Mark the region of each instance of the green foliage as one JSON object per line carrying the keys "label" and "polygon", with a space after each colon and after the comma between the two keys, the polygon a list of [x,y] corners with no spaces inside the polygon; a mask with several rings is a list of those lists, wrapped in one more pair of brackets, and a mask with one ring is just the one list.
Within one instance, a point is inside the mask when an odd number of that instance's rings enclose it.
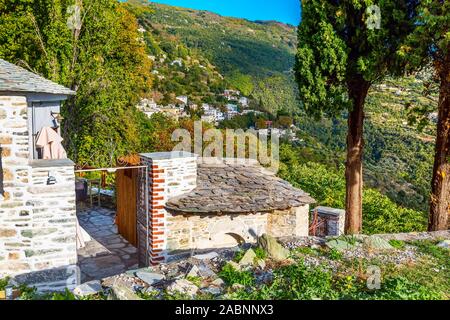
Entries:
{"label": "green foliage", "polygon": [[324,114],[331,114],[335,115],[350,107],[349,99],[351,87],[350,83],[358,80],[370,83],[378,81],[387,75],[401,72],[402,66],[396,58],[396,52],[414,25],[415,1],[385,1],[378,3],[382,16],[380,29],[370,29],[367,24],[369,16],[366,12],[372,1],[325,2],[318,0],[308,0],[302,2],[302,22],[298,30],[298,46],[295,70],[303,108],[310,114],[318,117]]}
{"label": "green foliage", "polygon": [[10,279],[9,277],[5,277],[5,278],[0,279],[0,291],[5,289],[5,288],[8,284]]}
{"label": "green foliage", "polygon": [[[158,53],[158,48],[165,52],[171,60],[181,57],[177,48],[186,48],[189,56],[194,60],[205,61],[203,72],[215,69],[212,65],[217,66],[218,71],[223,75],[228,86],[240,90],[244,95],[267,99],[265,109],[273,113],[284,106],[291,110],[295,110],[298,102],[295,95],[296,86],[293,75],[288,71],[292,69],[294,60],[296,36],[294,27],[274,22],[251,22],[247,20],[223,17],[208,12],[192,10],[135,0],[130,2],[135,6],[147,6],[152,10],[140,16],[145,25],[149,27],[155,41],[146,41],[150,48],[157,48],[149,51],[153,54]],[[204,87],[201,81],[194,81],[184,84],[180,82],[178,78],[169,74],[168,81],[163,80],[164,86],[170,86],[174,90],[184,91],[188,86],[198,86],[201,98],[206,99],[203,93],[208,91],[207,86],[213,92],[222,88],[223,83],[218,82],[211,87],[210,80]],[[187,74],[182,67],[181,72],[189,76],[196,71],[191,68]],[[157,69],[167,76],[166,69]],[[216,78],[212,75],[211,80]]]}
{"label": "green foliage", "polygon": [[419,251],[432,257],[437,260],[437,261],[448,269],[450,269],[450,254],[448,249],[446,248],[439,247],[435,244],[439,243],[436,241],[423,240],[425,241],[416,241],[412,242],[412,245],[416,246],[419,250]]}
{"label": "green foliage", "polygon": [[389,277],[383,280],[381,289],[359,293],[357,293],[350,297],[354,299],[369,300],[437,300],[442,299],[442,295],[434,290],[430,290],[430,288],[401,276]]}
{"label": "green foliage", "polygon": [[441,291],[436,290],[414,279],[410,276],[397,275],[390,273],[383,278],[380,289],[371,290],[367,289],[366,281],[362,278],[352,275],[337,273],[326,270],[321,267],[307,267],[301,260],[296,263],[288,266],[282,267],[274,271],[274,281],[270,284],[261,285],[257,290],[245,291],[240,291],[231,296],[231,298],[241,300],[245,299],[268,300],[305,300],[318,299],[333,300],[337,299],[368,300],[428,300],[443,299],[444,297]]}
{"label": "green foliage", "polygon": [[389,244],[395,248],[400,249],[404,249],[405,245],[405,242],[404,241],[392,239],[392,240],[389,241]]}
{"label": "green foliage", "polygon": [[187,280],[191,282],[198,287],[200,287],[200,286],[202,282],[202,277],[198,276],[190,276],[186,277]]}
{"label": "green foliage", "polygon": [[241,249],[235,253],[233,259],[233,261],[238,262],[241,260],[244,255],[246,251],[242,249]]}
{"label": "green foliage", "polygon": [[85,0],[81,11],[82,21],[80,32],[74,32],[66,25],[71,13],[67,9],[76,1],[31,1],[10,1],[0,4],[0,29],[9,31],[0,33],[0,57],[14,63],[18,63],[54,81],[76,90],[78,95],[65,103],[62,112],[65,118],[63,125],[64,142],[70,157],[80,164],[103,166],[114,165],[117,157],[136,151],[139,144],[140,137],[136,126],[136,112],[134,107],[140,97],[151,84],[150,63],[138,33],[136,19],[123,5],[113,0]]}
{"label": "green foliage", "polygon": [[343,254],[336,249],[334,248],[333,248],[329,250],[328,254],[328,258],[332,260],[341,260],[343,256]]}
{"label": "green foliage", "polygon": [[[338,170],[334,170],[322,164],[310,162],[303,164],[299,164],[294,156],[296,151],[301,152],[296,150],[291,147],[286,146],[281,149],[280,156],[281,163],[279,175],[283,178],[289,181],[294,185],[311,194],[318,204],[338,208],[344,208],[345,200],[345,183],[344,174],[342,168]],[[426,229],[427,218],[425,213],[399,206],[375,189],[365,188],[363,196],[363,231],[368,234],[381,233],[423,231]]]}
{"label": "green foliage", "polygon": [[253,82],[251,76],[243,74],[239,71],[235,71],[228,76],[228,81],[231,85],[239,90],[244,96],[248,96],[252,94],[254,87]]}
{"label": "green foliage", "polygon": [[228,285],[232,285],[236,283],[241,284],[245,286],[250,286],[254,284],[255,280],[253,275],[251,271],[239,271],[234,268],[231,264],[226,264],[219,273],[219,277],[223,279]]}
{"label": "green foliage", "polygon": [[263,249],[261,247],[257,247],[253,249],[256,255],[257,260],[258,259],[262,259],[263,260],[267,258],[267,252]]}

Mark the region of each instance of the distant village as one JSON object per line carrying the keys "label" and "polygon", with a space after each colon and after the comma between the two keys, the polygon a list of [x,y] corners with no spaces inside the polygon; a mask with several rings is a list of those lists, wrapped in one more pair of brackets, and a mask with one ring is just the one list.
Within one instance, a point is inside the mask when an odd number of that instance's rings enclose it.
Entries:
{"label": "distant village", "polygon": [[[241,95],[241,91],[228,89],[221,95],[229,102],[224,106],[219,106],[203,103],[200,105],[190,102],[188,96],[176,96],[176,104],[159,105],[152,99],[142,99],[137,107],[142,112],[149,118],[156,113],[161,113],[172,118],[177,121],[182,118],[189,118],[192,111],[200,111],[200,118],[202,122],[206,122],[218,126],[221,121],[230,120],[239,115],[244,115],[252,113],[256,115],[263,115],[265,112],[249,109],[249,98]],[[250,127],[257,130],[259,136],[275,135],[286,139],[292,142],[302,141],[295,135],[297,129],[293,123],[287,128],[274,128],[272,121],[268,120],[264,122],[264,127],[260,128]]]}
{"label": "distant village", "polygon": [[201,120],[210,123],[217,125],[220,121],[229,120],[238,115],[248,114],[249,113],[262,114],[262,112],[254,110],[246,109],[249,105],[249,99],[241,95],[240,91],[234,90],[225,90],[223,95],[229,103],[225,105],[225,108],[211,105],[207,103],[204,103],[200,106],[197,104],[190,102],[188,96],[177,96],[175,104],[159,105],[152,99],[142,99],[137,108],[149,117],[156,113],[163,113],[177,120],[183,117],[190,117],[190,112],[201,110]]}

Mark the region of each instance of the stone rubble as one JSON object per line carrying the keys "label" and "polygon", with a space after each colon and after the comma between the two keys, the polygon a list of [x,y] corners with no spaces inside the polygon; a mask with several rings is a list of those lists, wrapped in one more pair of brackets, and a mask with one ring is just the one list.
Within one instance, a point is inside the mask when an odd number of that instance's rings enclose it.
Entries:
{"label": "stone rubble", "polygon": [[[289,259],[282,261],[271,258],[263,259],[257,259],[253,248],[243,244],[240,250],[246,250],[239,262],[233,261],[237,248],[216,250],[206,254],[200,259],[195,255],[189,258],[146,268],[131,270],[118,276],[106,279],[101,283],[110,296],[134,299],[139,298],[139,292],[156,299],[164,299],[165,294],[179,295],[191,299],[202,297],[226,298],[230,293],[242,290],[251,289],[237,283],[227,286],[224,280],[219,277],[219,273],[225,265],[229,264],[239,271],[247,270],[253,273],[257,286],[268,285],[274,281],[274,269],[293,261]],[[294,250],[289,253],[289,257],[295,256],[303,258],[305,265],[313,267],[320,266],[332,271],[337,271],[342,265],[342,260],[359,259],[364,260],[376,259],[381,263],[408,264],[422,258],[415,246],[406,243],[402,249],[393,248],[384,236],[366,236],[331,238],[318,240],[312,237],[307,241],[301,239],[297,242],[293,239],[283,242],[283,246],[290,246]],[[335,239],[346,243],[347,249],[339,251],[343,258],[334,260],[327,256],[329,252],[327,243],[336,243]],[[308,243],[308,245],[294,246],[294,243]],[[443,240],[439,245],[448,244],[449,240]],[[272,246],[265,245],[264,248],[271,250]],[[143,274],[148,275],[148,278],[137,276]],[[272,240],[281,246],[277,239]],[[296,248],[306,249],[297,251]],[[159,281],[154,281],[155,277]]]}
{"label": "stone rubble", "polygon": [[101,282],[97,280],[93,280],[95,281],[90,281],[82,284],[76,287],[73,291],[74,294],[78,296],[83,297],[97,294],[101,292],[103,290]]}

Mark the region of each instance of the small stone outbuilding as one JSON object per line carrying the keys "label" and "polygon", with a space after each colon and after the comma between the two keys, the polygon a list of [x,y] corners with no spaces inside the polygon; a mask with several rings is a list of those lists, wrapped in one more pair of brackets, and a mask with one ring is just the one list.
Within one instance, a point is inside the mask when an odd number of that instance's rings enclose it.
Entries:
{"label": "small stone outbuilding", "polygon": [[[243,241],[251,243],[256,242],[258,236],[267,233],[275,237],[292,236],[308,236],[309,226],[309,205],[315,201],[308,194],[277,177],[254,161],[247,159],[234,159],[200,158],[193,154],[184,152],[141,154],[142,162],[152,167],[150,175],[149,208],[148,218],[150,233],[148,247],[149,262],[153,264],[164,261],[169,261],[189,253],[194,249],[206,249],[232,247]],[[142,223],[141,230],[145,229],[145,213],[138,220]]]}
{"label": "small stone outbuilding", "polygon": [[12,64],[0,59],[0,279],[4,276],[17,276],[16,280],[35,286],[40,290],[58,290],[75,284],[77,276],[76,271],[77,254],[76,249],[76,220],[74,163],[68,159],[50,160],[39,159],[39,153],[35,145],[37,133],[44,127],[56,128],[55,115],[59,114],[61,102],[76,93],[68,89]]}

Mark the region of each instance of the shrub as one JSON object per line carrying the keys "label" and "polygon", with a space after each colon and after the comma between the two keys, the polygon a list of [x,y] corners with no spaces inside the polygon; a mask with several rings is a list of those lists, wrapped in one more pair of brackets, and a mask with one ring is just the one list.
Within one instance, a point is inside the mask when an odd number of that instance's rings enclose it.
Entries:
{"label": "shrub", "polygon": [[254,249],[255,255],[256,253],[256,258],[259,259],[263,259],[263,260],[267,258],[267,252],[263,249],[259,247],[258,247]]}
{"label": "shrub", "polygon": [[329,250],[328,255],[329,259],[334,260],[341,260],[343,256],[343,254],[334,248],[333,248]]}
{"label": "shrub", "polygon": [[4,290],[8,284],[10,279],[9,277],[5,277],[7,278],[0,279],[0,290]]}
{"label": "shrub", "polygon": [[228,285],[232,285],[236,283],[241,284],[245,286],[249,286],[254,285],[255,281],[254,277],[251,271],[239,271],[234,268],[231,264],[226,264],[222,269],[219,274],[219,277],[223,279]]}
{"label": "shrub", "polygon": [[[363,196],[363,232],[367,234],[423,231],[426,229],[427,219],[426,213],[402,207],[398,205],[375,189],[365,188]],[[305,164],[297,164],[291,158],[287,158],[289,162],[289,167],[280,170],[280,176],[290,182],[295,186],[300,188],[309,193],[320,205],[341,208],[345,208],[345,181],[343,169],[337,170],[331,169],[322,164],[309,162]]]}
{"label": "shrub", "polygon": [[404,241],[392,239],[392,240],[389,241],[389,244],[395,248],[400,249],[404,249],[405,245],[405,242]]}

